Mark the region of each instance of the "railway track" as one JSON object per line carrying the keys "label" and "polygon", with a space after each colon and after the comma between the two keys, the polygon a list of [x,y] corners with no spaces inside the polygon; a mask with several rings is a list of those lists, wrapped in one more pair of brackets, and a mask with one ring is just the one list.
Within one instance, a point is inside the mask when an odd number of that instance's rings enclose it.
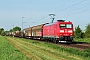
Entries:
{"label": "railway track", "polygon": [[67,48],[73,48],[81,50],[90,49],[90,44],[86,43],[81,43],[75,42],[76,44],[73,43],[69,44],[56,44]]}
{"label": "railway track", "polygon": [[71,47],[73,47],[84,50],[85,49],[90,49],[90,44],[89,43],[85,43],[81,42],[82,43],[78,42],[74,42],[77,44],[70,44]]}
{"label": "railway track", "polygon": [[[90,43],[82,42],[78,42],[66,43],[59,43],[55,44],[54,42],[48,42],[51,44],[58,45],[56,46],[61,46],[67,48],[74,48],[80,50],[90,49]],[[44,40],[34,39],[35,41],[44,42],[46,42]],[[28,39],[29,41],[29,38],[27,38]],[[31,40],[32,39],[30,39],[30,40]]]}
{"label": "railway track", "polygon": [[[77,42],[67,43],[59,43],[55,44],[54,42],[48,42],[51,44],[58,45],[56,46],[61,46],[67,48],[74,48],[80,50],[90,49],[90,43],[81,42]],[[40,40],[36,40],[36,41],[45,42],[45,41]]]}

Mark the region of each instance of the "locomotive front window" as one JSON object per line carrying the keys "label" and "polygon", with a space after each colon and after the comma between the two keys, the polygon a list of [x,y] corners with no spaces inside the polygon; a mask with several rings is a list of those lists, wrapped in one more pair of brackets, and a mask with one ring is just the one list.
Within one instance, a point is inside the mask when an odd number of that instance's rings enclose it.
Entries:
{"label": "locomotive front window", "polygon": [[72,28],[72,24],[60,24],[60,28]]}
{"label": "locomotive front window", "polygon": [[66,24],[66,28],[72,28],[72,24]]}

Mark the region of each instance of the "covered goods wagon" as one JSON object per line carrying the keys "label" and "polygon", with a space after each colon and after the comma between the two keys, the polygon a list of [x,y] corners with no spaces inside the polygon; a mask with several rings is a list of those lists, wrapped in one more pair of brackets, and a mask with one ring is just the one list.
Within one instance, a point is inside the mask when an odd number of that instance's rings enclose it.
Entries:
{"label": "covered goods wagon", "polygon": [[43,29],[44,24],[40,24],[42,25],[33,26],[32,29],[32,38],[35,39],[41,39],[43,36],[43,32],[42,27]]}
{"label": "covered goods wagon", "polygon": [[22,37],[21,33],[22,35],[22,31],[15,31],[14,33],[13,31],[13,36],[16,37]]}
{"label": "covered goods wagon", "polygon": [[31,31],[31,27],[29,28],[25,28],[24,30],[25,38],[31,38],[32,34]]}

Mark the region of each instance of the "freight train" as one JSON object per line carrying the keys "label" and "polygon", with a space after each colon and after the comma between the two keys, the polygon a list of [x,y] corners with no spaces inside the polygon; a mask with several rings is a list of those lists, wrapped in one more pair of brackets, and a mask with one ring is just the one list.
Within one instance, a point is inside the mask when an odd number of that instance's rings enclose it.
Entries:
{"label": "freight train", "polygon": [[66,22],[65,20],[58,20],[54,23],[47,23],[35,26],[28,28],[23,29],[23,31],[15,31],[13,35],[13,36],[17,37],[21,37],[33,39],[37,39],[44,40],[49,42],[50,41],[57,43],[59,42],[63,42],[67,43],[68,42],[72,42],[73,40],[74,35],[73,24],[71,21]]}

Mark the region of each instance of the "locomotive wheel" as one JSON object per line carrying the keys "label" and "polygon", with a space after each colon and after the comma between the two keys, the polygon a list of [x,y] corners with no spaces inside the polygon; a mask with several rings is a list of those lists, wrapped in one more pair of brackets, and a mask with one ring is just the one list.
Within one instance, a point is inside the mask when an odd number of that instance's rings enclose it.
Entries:
{"label": "locomotive wheel", "polygon": [[55,42],[57,45],[58,41],[58,40],[56,40]]}
{"label": "locomotive wheel", "polygon": [[49,42],[47,41],[49,40],[45,39],[46,42]]}

